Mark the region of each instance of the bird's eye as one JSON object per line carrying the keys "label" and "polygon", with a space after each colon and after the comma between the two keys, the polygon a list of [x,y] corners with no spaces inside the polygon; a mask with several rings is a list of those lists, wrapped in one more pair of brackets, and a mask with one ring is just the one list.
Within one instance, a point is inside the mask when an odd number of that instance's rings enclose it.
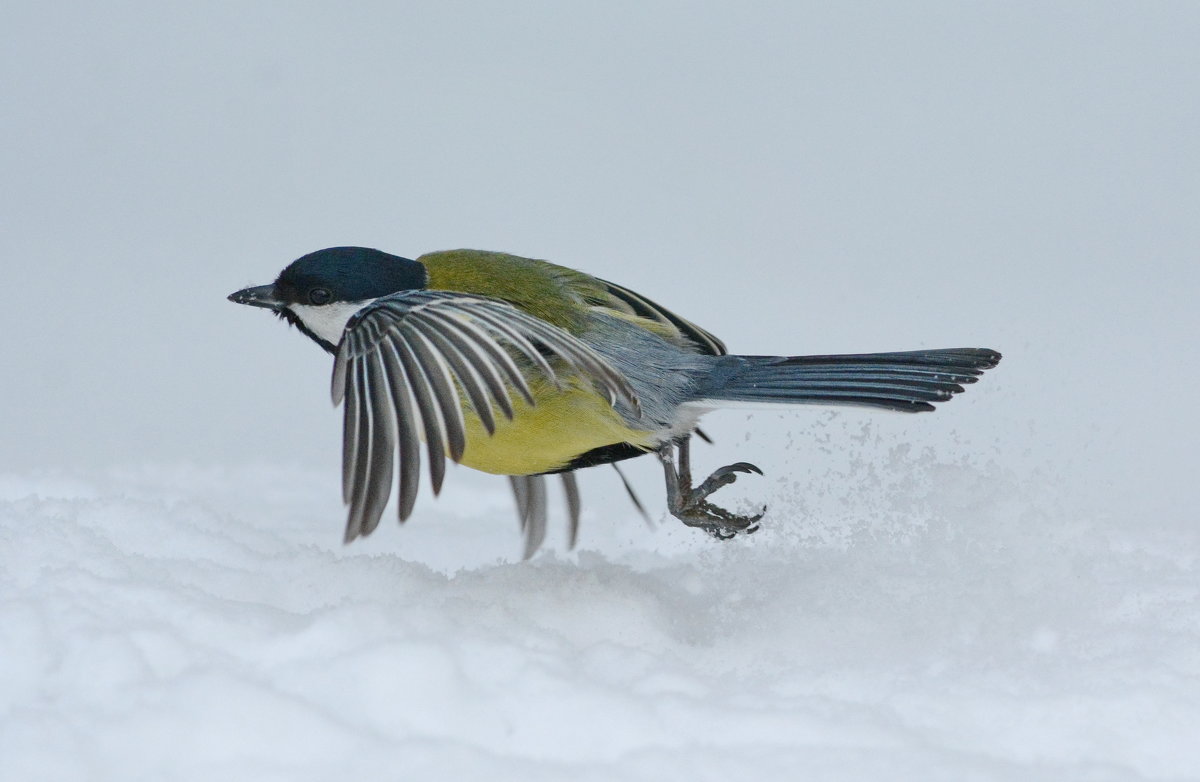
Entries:
{"label": "bird's eye", "polygon": [[316,305],[323,305],[329,303],[333,296],[328,289],[322,288],[314,288],[309,291],[308,298],[311,304]]}

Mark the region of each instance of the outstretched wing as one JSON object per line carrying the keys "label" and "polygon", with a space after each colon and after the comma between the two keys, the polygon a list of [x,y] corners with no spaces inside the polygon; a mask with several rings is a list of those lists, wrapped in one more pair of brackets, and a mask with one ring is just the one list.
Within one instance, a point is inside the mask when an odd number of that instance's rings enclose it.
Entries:
{"label": "outstretched wing", "polygon": [[575,336],[502,301],[474,295],[422,289],[380,298],[357,313],[348,323],[336,355],[331,391],[335,405],[344,402],[343,498],[349,509],[345,541],[374,531],[390,495],[394,471],[399,470],[399,517],[402,522],[411,514],[418,490],[420,439],[424,438],[433,493],[441,491],[446,457],[460,461],[466,446],[462,394],[489,434],[495,431],[494,407],[511,420],[515,412],[509,390],[515,390],[531,406],[537,403],[522,371],[537,371],[561,389],[562,381],[546,356],[556,357],[571,370],[590,379],[612,404],[620,397],[636,409],[638,401],[626,378]]}

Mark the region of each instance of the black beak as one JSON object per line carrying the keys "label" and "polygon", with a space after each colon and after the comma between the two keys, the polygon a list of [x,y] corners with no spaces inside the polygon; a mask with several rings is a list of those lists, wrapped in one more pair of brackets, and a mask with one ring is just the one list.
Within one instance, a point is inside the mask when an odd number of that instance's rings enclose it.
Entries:
{"label": "black beak", "polygon": [[274,284],[245,288],[229,295],[228,299],[233,302],[250,306],[266,308],[275,311],[282,311],[287,303],[278,298]]}

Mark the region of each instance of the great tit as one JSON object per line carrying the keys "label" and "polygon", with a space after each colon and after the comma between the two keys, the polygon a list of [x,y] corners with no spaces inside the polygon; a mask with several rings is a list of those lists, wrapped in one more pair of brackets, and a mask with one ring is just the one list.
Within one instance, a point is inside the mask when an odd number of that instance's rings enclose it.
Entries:
{"label": "great tit", "polygon": [[409,518],[417,495],[422,439],[434,494],[442,487],[446,458],[485,472],[510,476],[525,539],[525,557],[533,554],[544,538],[547,514],[544,475],[561,474],[569,511],[571,544],[576,538],[580,503],[573,470],[655,453],[664,467],[669,512],[684,523],[723,539],[755,530],[762,514],[734,514],[707,499],[742,473],[762,471],[745,461],[726,465],[693,487],[688,446],[703,412],[737,405],[814,404],[853,405],[921,413],[961,392],[1002,358],[994,349],[968,348],[865,354],[776,357],[729,355],[719,338],[628,288],[553,263],[498,252],[457,250],[428,253],[414,260],[363,247],[334,247],[307,254],[288,265],[272,284],[243,289],[228,296],[234,302],[272,310],[334,356],[332,400],[344,406],[342,498],[349,507],[345,541],[370,534],[379,523],[398,471],[399,521]]}

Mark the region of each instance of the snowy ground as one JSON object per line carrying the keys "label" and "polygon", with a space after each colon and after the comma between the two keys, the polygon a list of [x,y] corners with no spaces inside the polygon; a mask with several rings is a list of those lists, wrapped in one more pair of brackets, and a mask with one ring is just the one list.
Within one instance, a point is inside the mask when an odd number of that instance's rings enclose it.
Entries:
{"label": "snowy ground", "polygon": [[[794,3],[211,2],[4,3],[0,39],[0,268],[7,286],[0,318],[0,782],[55,780],[722,780],[1200,780],[1200,482],[1197,477],[1200,300],[1200,3]],[[582,478],[584,522],[578,550],[565,552],[561,526],[538,557],[523,564],[506,481],[454,469],[441,500],[422,497],[412,519],[343,548],[338,456],[341,417],[328,404],[329,359],[295,331],[224,297],[320,247],[366,244],[404,256],[467,246],[552,260],[626,285],[718,334],[733,352],[790,355],[982,345],[1002,350],[1005,362],[942,412],[913,416],[803,410],[777,417],[720,412],[704,420],[717,445],[694,452],[699,467],[747,459],[767,471],[730,488],[721,501],[770,503],[765,529],[751,538],[718,544],[669,520],[647,529],[608,469]],[[650,507],[663,508],[656,464],[628,467]]]}
{"label": "snowy ground", "polygon": [[[460,470],[437,503],[424,498],[414,521],[344,549],[334,476],[291,467],[139,469],[86,474],[8,474],[0,478],[0,779],[738,779],[1040,780],[1193,779],[1200,777],[1200,612],[1195,533],[1058,508],[1051,477],[1015,477],[986,459],[954,464],[867,436],[838,462],[738,490],[764,493],[775,509],[765,530],[753,537],[720,545],[669,522],[649,530],[628,508],[613,480],[586,483],[584,531],[578,552],[562,552],[561,532],[535,560],[522,564],[505,482]],[[802,482],[824,487],[805,495]]]}

